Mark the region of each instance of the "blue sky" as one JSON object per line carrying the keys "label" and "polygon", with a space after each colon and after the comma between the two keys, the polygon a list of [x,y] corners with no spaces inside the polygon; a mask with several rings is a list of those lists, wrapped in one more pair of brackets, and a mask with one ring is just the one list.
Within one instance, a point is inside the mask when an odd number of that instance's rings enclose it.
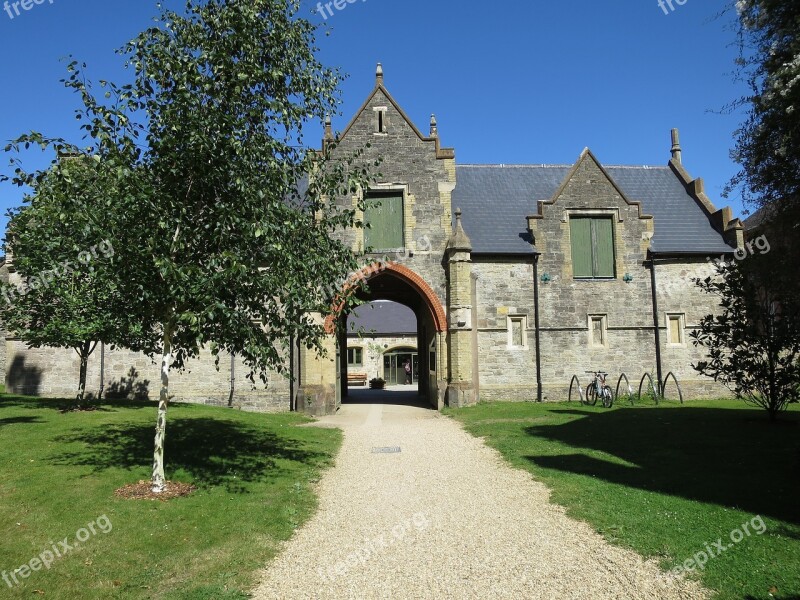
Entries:
{"label": "blue sky", "polygon": [[[740,216],[743,210],[738,197],[721,199],[722,189],[738,167],[728,156],[743,113],[719,114],[723,107],[746,91],[732,76],[736,52],[730,18],[714,18],[726,6],[726,0],[690,0],[666,14],[655,0],[544,2],[537,0],[508,0],[494,3],[447,0],[359,0],[325,16],[313,15],[331,34],[320,36],[321,60],[351,75],[342,85],[343,115],[334,119],[334,128],[342,130],[374,86],[375,63],[383,62],[386,86],[420,129],[427,131],[430,113],[436,113],[443,145],[455,147],[458,163],[572,164],[587,145],[604,164],[663,165],[669,160],[670,128],[680,127],[685,165],[693,176],[705,178],[708,194],[718,206],[730,204]],[[46,0],[13,18],[0,10],[0,73],[4,87],[0,99],[0,142],[32,129],[80,142],[74,111],[77,99],[58,82],[66,74],[62,57],[70,54],[87,63],[90,79],[123,80],[123,59],[113,51],[149,24],[157,9],[150,0]],[[7,183],[0,185],[0,210],[21,204],[22,192]],[[29,168],[46,164],[39,153],[27,156]],[[307,143],[317,145],[322,128],[311,127]],[[316,0],[302,0],[307,15],[316,9]],[[0,167],[7,174],[8,156],[2,156]]]}

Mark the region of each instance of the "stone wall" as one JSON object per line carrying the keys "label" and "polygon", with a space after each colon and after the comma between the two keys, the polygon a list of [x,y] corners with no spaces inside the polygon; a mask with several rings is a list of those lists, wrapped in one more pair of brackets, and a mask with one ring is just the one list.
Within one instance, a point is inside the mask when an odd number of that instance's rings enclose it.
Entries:
{"label": "stone wall", "polygon": [[[363,349],[363,366],[348,366],[348,373],[362,373],[367,375],[368,380],[377,377],[385,378],[383,359],[384,354],[400,347],[417,349],[417,338],[415,334],[406,336],[377,336],[373,337],[365,336],[348,338],[348,349],[358,347]],[[423,355],[420,355],[420,367],[423,365]]]}
{"label": "stone wall", "polygon": [[[540,283],[541,356],[544,397],[548,400],[566,400],[571,377],[575,374],[587,382],[586,370],[604,370],[610,373],[609,382],[614,388],[621,373],[627,373],[635,390],[645,371],[656,375],[656,355],[650,266],[647,253],[654,226],[652,218],[642,212],[638,204],[625,198],[607,177],[592,155],[586,152],[553,202],[542,203],[540,217],[531,220],[537,248],[542,252],[539,264],[539,276],[548,275],[551,281]],[[674,371],[687,395],[728,395],[727,390],[694,373],[690,365],[700,355],[688,340],[688,329],[683,345],[667,345],[665,316],[669,312],[686,314],[686,327],[691,328],[703,314],[713,309],[709,299],[702,297],[688,279],[706,272],[711,265],[702,260],[687,259],[672,265],[657,265],[663,374]],[[607,280],[579,280],[573,278],[569,218],[571,214],[590,215],[609,215],[613,218],[616,271],[615,278]],[[594,346],[590,339],[590,315],[604,316],[607,328],[604,346]]]}
{"label": "stone wall", "polygon": [[[3,341],[6,339],[7,333],[4,323],[0,322],[0,377],[2,377],[1,381],[5,382],[7,367],[6,345]],[[0,257],[0,282],[7,283],[9,280],[9,271],[5,261],[5,257]]]}
{"label": "stone wall", "polygon": [[[505,400],[536,400],[533,264],[530,256],[527,263],[512,259],[485,258],[473,255],[473,272],[476,278],[477,334],[477,348],[479,376],[479,399],[484,401]],[[525,321],[525,338],[523,347],[510,345],[509,322],[511,316],[523,316]]]}
{"label": "stone wall", "polygon": [[[370,163],[381,158],[380,177],[372,189],[379,190],[396,190],[404,195],[404,233],[405,253],[389,253],[389,258],[401,260],[402,264],[421,276],[444,303],[446,293],[446,274],[441,261],[451,229],[451,212],[450,195],[455,186],[455,158],[442,158],[437,139],[424,137],[399,109],[382,86],[376,88],[368,101],[343,132],[334,156],[347,156],[356,151],[364,149],[363,162]],[[364,251],[364,229],[355,229],[340,236],[357,251]],[[384,109],[385,133],[377,132],[377,112]],[[339,203],[354,205],[358,203],[358,197],[337,199]],[[386,253],[380,252],[366,257],[365,262],[379,258]]]}
{"label": "stone wall", "polygon": [[[656,267],[656,283],[661,333],[662,363],[664,376],[673,371],[679,381],[685,395],[689,397],[728,397],[732,395],[728,389],[697,373],[690,365],[704,359],[705,354],[704,350],[693,345],[690,333],[698,329],[700,321],[703,317],[718,310],[717,300],[700,289],[692,280],[697,278],[704,279],[714,274],[715,270],[711,260],[703,257],[674,260],[658,260]],[[667,329],[668,318],[669,314],[682,316],[685,328],[682,343],[678,344],[671,343]]]}
{"label": "stone wall", "polygon": [[[221,355],[218,371],[210,353],[205,353],[200,358],[189,361],[185,372],[172,371],[170,375],[170,394],[174,401],[233,407],[253,411],[280,411],[289,409],[290,381],[277,373],[272,374],[266,387],[257,379],[255,390],[246,377],[248,370],[240,360],[235,361],[235,388],[231,402],[231,364],[229,355]],[[6,377],[6,390],[11,393],[60,398],[73,398],[78,390],[79,360],[76,351],[52,348],[29,349],[22,341],[11,339],[4,343],[11,365]],[[122,398],[157,401],[160,389],[160,366],[142,354],[121,350],[105,349],[104,396],[108,398]],[[87,373],[87,393],[92,397],[97,397],[101,386],[101,346],[90,356]]]}
{"label": "stone wall", "polygon": [[[372,93],[360,111],[341,133],[334,157],[345,157],[363,149],[363,163],[369,164],[380,158],[380,176],[371,189],[375,191],[394,191],[402,194],[404,199],[404,248],[378,252],[362,257],[365,266],[387,257],[398,262],[416,277],[425,282],[432,290],[437,311],[446,310],[447,294],[447,272],[441,260],[451,231],[451,193],[455,186],[455,160],[453,151],[441,149],[437,137],[424,135],[413,125],[384,88],[380,77]],[[309,404],[308,412],[315,414],[329,413],[336,410],[335,402],[331,404],[331,394],[335,395],[335,385],[331,383],[336,364],[308,356],[303,370],[303,395]],[[426,333],[425,346],[437,339],[436,330],[427,314],[426,299],[421,297],[408,299]],[[440,370],[429,379],[427,392],[434,404],[440,403],[437,399],[443,393],[446,361],[439,360]],[[364,230],[356,229],[340,233],[340,238],[358,252],[364,251]],[[355,207],[361,199],[357,196],[334,199],[342,206]],[[378,112],[383,112],[384,131],[378,131]],[[374,294],[369,300],[386,298]]]}

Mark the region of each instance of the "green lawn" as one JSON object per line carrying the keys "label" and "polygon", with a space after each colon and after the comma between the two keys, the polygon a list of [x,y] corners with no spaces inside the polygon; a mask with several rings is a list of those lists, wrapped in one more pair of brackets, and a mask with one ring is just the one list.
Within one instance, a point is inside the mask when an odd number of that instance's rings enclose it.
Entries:
{"label": "green lawn", "polygon": [[[785,424],[769,425],[765,411],[754,410],[737,401],[695,401],[682,406],[670,402],[660,407],[585,407],[579,404],[496,403],[447,412],[465,424],[470,433],[484,438],[514,465],[526,469],[553,490],[552,501],[566,507],[571,516],[588,522],[613,543],[629,547],[643,555],[659,559],[664,569],[670,569],[708,548],[719,556],[709,559],[703,570],[695,569],[692,575],[717,592],[720,599],[800,599],[800,411],[796,405],[783,419]],[[714,543],[720,540],[728,548],[722,553]],[[749,536],[741,525],[748,524]]]}
{"label": "green lawn", "polygon": [[[0,598],[94,598],[223,599],[246,598],[245,591],[255,583],[256,571],[275,555],[279,545],[315,510],[314,483],[331,463],[342,441],[339,430],[297,427],[308,420],[292,414],[268,415],[192,405],[173,405],[168,416],[166,458],[168,478],[193,483],[200,488],[191,496],[166,502],[118,499],[112,494],[116,488],[149,477],[156,411],[155,403],[111,403],[94,412],[60,414],[57,401],[0,395],[0,570],[9,572],[27,563],[36,570],[11,589],[0,579]],[[32,560],[54,547],[64,553],[47,568]],[[71,547],[77,538],[89,538],[70,551],[58,543],[65,538]]]}

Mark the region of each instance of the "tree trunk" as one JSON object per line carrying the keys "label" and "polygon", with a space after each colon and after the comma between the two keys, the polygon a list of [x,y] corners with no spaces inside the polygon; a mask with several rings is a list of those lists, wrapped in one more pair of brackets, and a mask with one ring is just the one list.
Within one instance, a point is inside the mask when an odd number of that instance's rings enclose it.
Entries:
{"label": "tree trunk", "polygon": [[88,366],[88,360],[94,349],[97,344],[92,345],[91,340],[87,340],[80,346],[75,349],[79,356],[80,361],[79,384],[76,400],[77,406],[80,408],[85,406],[85,395]]}
{"label": "tree trunk", "polygon": [[172,362],[171,349],[171,332],[170,327],[166,325],[164,334],[161,370],[161,385],[154,448],[152,476],[152,492],[157,493],[164,492],[166,481],[164,471],[164,457],[166,418],[169,400],[169,370]]}
{"label": "tree trunk", "polygon": [[79,386],[76,400],[79,407],[84,405],[85,394],[88,362],[88,342],[85,342],[79,351],[80,364],[79,379]]}

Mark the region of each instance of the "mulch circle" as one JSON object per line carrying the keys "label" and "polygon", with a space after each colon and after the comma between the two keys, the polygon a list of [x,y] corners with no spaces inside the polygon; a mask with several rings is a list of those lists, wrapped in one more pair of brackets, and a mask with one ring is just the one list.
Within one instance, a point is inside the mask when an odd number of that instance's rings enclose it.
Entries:
{"label": "mulch circle", "polygon": [[121,498],[143,500],[156,500],[165,501],[180,497],[187,496],[196,490],[196,486],[186,483],[167,481],[165,490],[160,493],[154,493],[151,488],[153,483],[148,480],[142,480],[134,484],[128,484],[114,491],[114,495]]}

